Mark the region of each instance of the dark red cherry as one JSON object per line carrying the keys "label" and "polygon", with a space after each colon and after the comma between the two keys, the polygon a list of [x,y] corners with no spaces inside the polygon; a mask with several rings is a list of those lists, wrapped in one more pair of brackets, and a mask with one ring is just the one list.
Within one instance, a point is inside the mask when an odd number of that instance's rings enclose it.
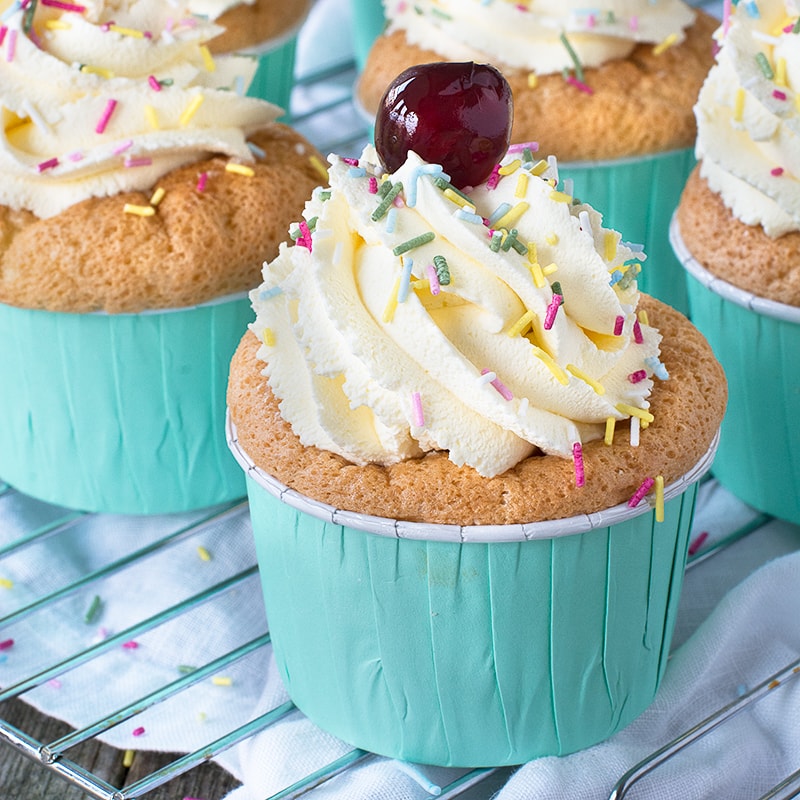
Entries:
{"label": "dark red cherry", "polygon": [[388,172],[395,172],[405,161],[410,149],[427,162],[441,165],[456,188],[476,186],[486,180],[508,147],[513,119],[513,104],[510,86],[498,70],[488,64],[438,62],[414,66],[401,73],[386,90],[377,113],[375,129],[375,145],[383,166]]}

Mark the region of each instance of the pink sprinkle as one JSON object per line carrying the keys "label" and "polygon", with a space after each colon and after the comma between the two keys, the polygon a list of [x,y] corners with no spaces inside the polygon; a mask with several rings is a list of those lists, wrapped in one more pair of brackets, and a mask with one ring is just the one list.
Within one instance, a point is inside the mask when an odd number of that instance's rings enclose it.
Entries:
{"label": "pink sprinkle", "polygon": [[83,160],[84,155],[81,151],[75,151],[67,156],[68,159],[73,162],[77,162]]}
{"label": "pink sprinkle", "polygon": [[583,458],[582,446],[580,442],[575,442],[573,445],[573,457],[575,473],[575,482],[577,487],[581,487],[585,485],[585,474]]}
{"label": "pink sprinkle", "polygon": [[52,679],[47,682],[49,686],[56,689],[60,689],[62,687],[62,683],[56,678]]}
{"label": "pink sprinkle", "polygon": [[14,639],[8,639],[0,642],[0,651],[6,650],[10,648],[15,644]]}
{"label": "pink sprinkle", "polygon": [[117,105],[117,101],[113,99],[109,99],[99,121],[98,122],[96,128],[96,133],[101,134],[105,131],[109,121]]}
{"label": "pink sprinkle", "polygon": [[500,164],[496,164],[493,169],[489,177],[486,182],[487,189],[492,190],[496,188],[499,183],[500,179]]}
{"label": "pink sprinkle", "polygon": [[646,378],[647,374],[645,370],[639,370],[629,374],[628,378],[631,383],[635,384],[640,382]]}
{"label": "pink sprinkle", "polygon": [[4,26],[0,26],[0,45],[1,47],[3,43],[8,30],[7,26],[3,25]]}
{"label": "pink sprinkle", "polygon": [[6,58],[7,62],[12,62],[14,59],[18,32],[14,29],[9,32],[7,53]]}
{"label": "pink sprinkle", "polygon": [[208,172],[201,172],[198,177],[197,185],[196,186],[196,190],[201,193],[205,191],[206,186],[208,178]]}
{"label": "pink sprinkle", "polygon": [[127,140],[115,146],[112,151],[114,155],[118,155],[124,152],[129,149],[133,146],[133,140]]}
{"label": "pink sprinkle", "polygon": [[641,326],[638,317],[634,319],[633,330],[634,340],[636,344],[641,344],[645,341],[641,330]]}
{"label": "pink sprinkle", "polygon": [[727,35],[730,25],[731,10],[732,0],[724,0],[723,5],[723,35]]}
{"label": "pink sprinkle", "polygon": [[125,649],[137,649],[139,646],[138,642],[134,641],[128,641],[124,643],[123,642],[122,647]]}
{"label": "pink sprinkle", "polygon": [[583,92],[589,94],[593,94],[593,89],[573,76],[566,76],[566,82]]}
{"label": "pink sprinkle", "polygon": [[594,14],[589,14],[591,15],[588,15],[586,20],[586,24],[588,28],[594,28],[596,24],[596,18]]}
{"label": "pink sprinkle", "polygon": [[66,2],[62,2],[62,0],[40,0],[43,6],[47,6],[61,9],[65,11],[71,11],[77,13],[83,13],[87,10],[85,6]]}
{"label": "pink sprinkle", "polygon": [[780,90],[776,89],[774,89],[772,95],[773,93],[773,97],[782,101],[786,101],[787,97],[786,93]]}
{"label": "pink sprinkle", "polygon": [[[530,141],[532,142],[512,144],[507,148],[507,153],[512,154],[522,152],[526,149],[530,150],[532,152],[538,151],[539,146],[538,142]],[[499,170],[499,164],[497,168]]]}
{"label": "pink sprinkle", "polygon": [[[506,401],[510,401],[513,399],[513,395],[509,389],[496,377],[489,382]],[[480,374],[485,375],[490,372],[488,369],[482,369]]]}
{"label": "pink sprinkle", "polygon": [[621,315],[616,317],[614,331],[614,336],[619,336],[622,334],[624,323],[624,317]]}
{"label": "pink sprinkle", "polygon": [[688,553],[690,556],[695,555],[707,539],[709,535],[707,531],[703,531],[691,542],[688,549]]}
{"label": "pink sprinkle", "polygon": [[784,173],[784,169],[781,167],[775,167],[777,168],[773,168],[770,172],[771,175],[776,177],[780,176]]}
{"label": "pink sprinkle", "polygon": [[145,732],[145,728],[143,727],[138,727],[132,731],[132,735],[136,737],[138,737],[144,734]]}
{"label": "pink sprinkle", "polygon": [[646,478],[630,499],[628,502],[628,507],[632,508],[636,507],[650,490],[655,482],[653,478]]}
{"label": "pink sprinkle", "polygon": [[424,427],[425,423],[424,413],[422,405],[420,393],[418,392],[412,392],[412,400],[413,422],[416,427]]}
{"label": "pink sprinkle", "polygon": [[148,78],[148,82],[151,87],[154,91],[161,91],[162,87],[158,80],[152,74]]}
{"label": "pink sprinkle", "polygon": [[440,293],[441,289],[436,270],[433,264],[429,264],[426,269],[427,276],[428,275],[431,293],[434,297]]}
{"label": "pink sprinkle", "polygon": [[51,169],[59,165],[59,159],[55,157],[39,163],[37,168],[40,173],[48,169]]}
{"label": "pink sprinkle", "polygon": [[129,157],[124,160],[124,166],[129,168],[149,166],[152,165],[152,159],[149,157]]}
{"label": "pink sprinkle", "polygon": [[343,157],[345,158],[342,158],[343,163],[344,163],[350,166],[355,166],[357,167],[359,163],[357,158]]}
{"label": "pink sprinkle", "polygon": [[558,309],[563,301],[562,295],[558,294],[554,294],[549,304],[547,309],[543,326],[545,330],[550,330],[553,326]]}
{"label": "pink sprinkle", "polygon": [[378,188],[378,182],[376,176],[369,176],[369,185],[368,190],[370,194],[377,194]]}
{"label": "pink sprinkle", "polygon": [[629,24],[630,30],[634,31],[638,31],[639,27],[639,23],[638,16],[634,16],[636,15],[630,17]]}
{"label": "pink sprinkle", "polygon": [[309,229],[308,224],[305,220],[300,220],[299,225],[301,236],[301,240],[297,240],[299,244],[302,239],[302,244],[312,253],[312,237]]}

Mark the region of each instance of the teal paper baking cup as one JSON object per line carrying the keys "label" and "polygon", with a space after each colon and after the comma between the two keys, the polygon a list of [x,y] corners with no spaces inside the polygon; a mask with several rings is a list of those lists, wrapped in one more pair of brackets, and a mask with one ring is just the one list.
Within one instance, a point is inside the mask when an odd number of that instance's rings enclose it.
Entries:
{"label": "teal paper baking cup", "polygon": [[681,237],[677,220],[672,220],[671,239],[676,253],[686,270],[690,305],[694,324],[705,336],[726,373],[729,389],[728,407],[721,428],[721,440],[713,471],[718,480],[735,495],[756,509],[800,525],[800,375],[797,370],[800,350],[800,308],[779,303],[756,296],[716,277],[693,258]]}
{"label": "teal paper baking cup", "polygon": [[256,58],[258,62],[257,70],[247,92],[249,96],[266,100],[278,106],[287,113],[290,111],[291,96],[294,85],[297,38],[300,26],[298,26],[291,31],[282,36],[264,43],[260,47],[247,50],[246,53]]}
{"label": "teal paper baking cup", "polygon": [[238,444],[235,428],[229,421],[230,448],[247,474],[248,495],[264,596],[277,666],[293,701],[316,725],[360,748],[407,761],[461,767],[512,765],[545,755],[564,755],[600,742],[628,724],[652,702],[666,664],[680,594],[698,480],[713,457],[713,448],[694,470],[666,489],[665,520],[659,523],[646,502],[631,510],[626,504],[595,514],[535,524],[467,527],[403,522],[339,510],[298,494],[257,468]]}
{"label": "teal paper baking cup", "polygon": [[639,288],[687,315],[689,311],[685,275],[669,243],[669,223],[695,161],[693,149],[689,148],[659,154],[598,162],[558,162],[560,180],[573,180],[573,196],[588,202],[603,215],[604,226],[624,233],[626,240],[643,246],[647,256],[638,279]]}
{"label": "teal paper baking cup", "polygon": [[386,24],[382,0],[350,0],[350,4],[352,24],[353,48],[357,66],[359,72],[363,69],[369,52],[373,42],[383,31]]}
{"label": "teal paper baking cup", "polygon": [[203,507],[245,496],[245,482],[227,447],[224,424],[226,386],[229,362],[252,313],[246,293],[197,307],[139,314],[71,314],[0,306],[0,376],[0,477],[23,493],[54,504],[87,511],[134,514],[170,513]]}

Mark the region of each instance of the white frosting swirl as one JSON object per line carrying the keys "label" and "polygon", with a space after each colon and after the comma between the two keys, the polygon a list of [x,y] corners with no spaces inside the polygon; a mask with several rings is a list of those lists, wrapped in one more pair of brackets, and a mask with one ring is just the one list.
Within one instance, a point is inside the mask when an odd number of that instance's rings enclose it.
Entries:
{"label": "white frosting swirl", "polygon": [[573,68],[575,61],[570,49],[583,67],[596,67],[610,60],[626,57],[638,42],[659,44],[671,37],[670,42],[679,43],[685,38],[683,30],[694,21],[695,13],[681,0],[602,0],[588,4],[582,0],[489,0],[383,0],[390,31],[403,30],[411,43],[436,52],[449,60],[486,62],[546,74]]}
{"label": "white frosting swirl", "polygon": [[759,16],[752,16],[741,4],[730,18],[726,18],[717,33],[720,43],[717,59],[702,88],[695,109],[698,126],[696,153],[701,162],[701,174],[737,218],[748,225],[761,225],[767,234],[774,237],[800,229],[800,120],[797,104],[800,90],[800,34],[792,32],[799,15],[795,4],[776,0],[759,2]]}
{"label": "white frosting swirl", "polygon": [[220,31],[219,27],[189,15],[186,4],[147,0],[89,0],[73,4],[78,10],[33,4],[33,24],[29,27],[25,12],[12,5],[3,16],[3,40],[0,46],[0,106],[3,128],[0,140],[0,203],[16,209],[26,208],[40,217],[50,217],[84,198],[151,188],[164,173],[211,153],[223,153],[242,161],[253,161],[246,136],[276,119],[280,110],[263,101],[243,96],[255,72],[256,62],[248,57],[219,56],[212,60],[202,45]]}
{"label": "white frosting swirl", "polygon": [[[658,369],[659,333],[637,321],[636,252],[602,226],[599,213],[554,190],[555,180],[526,157],[511,166],[494,189],[489,182],[471,191],[468,204],[436,175],[442,171],[410,154],[404,166],[373,193],[382,179],[375,150],[367,147],[357,167],[331,156],[330,191],[316,190],[304,213],[311,241],[304,230],[295,246],[285,244],[276,260],[264,266],[262,286],[250,294],[257,317],[251,329],[265,343],[259,352],[281,411],[303,443],[333,451],[358,464],[373,462],[388,464],[432,450],[447,450],[453,463],[470,465],[483,475],[500,474],[538,449],[572,458],[575,443],[602,436],[607,418],[627,418],[630,406],[647,409],[653,368]],[[382,215],[376,212],[383,190],[402,182],[401,202]],[[440,255],[447,261],[450,283],[430,281],[430,267]],[[494,245],[484,218],[499,228]],[[634,269],[628,279],[614,280],[627,270]],[[565,299],[558,307],[553,288]],[[413,249],[396,254],[415,241]]]}

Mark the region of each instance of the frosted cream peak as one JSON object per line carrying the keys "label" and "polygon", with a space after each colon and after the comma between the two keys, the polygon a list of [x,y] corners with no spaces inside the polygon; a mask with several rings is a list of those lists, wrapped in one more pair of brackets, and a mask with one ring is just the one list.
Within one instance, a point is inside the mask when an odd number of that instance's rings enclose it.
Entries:
{"label": "frosted cream peak", "polygon": [[268,380],[285,417],[303,443],[336,452],[355,463],[392,463],[433,450],[446,450],[454,464],[471,466],[484,476],[500,474],[537,450],[572,458],[576,443],[602,437],[608,418],[624,419],[634,412],[646,419],[653,370],[659,370],[659,334],[637,318],[638,291],[635,279],[643,254],[621,242],[618,233],[603,228],[600,214],[559,190],[554,165],[535,158],[528,147],[511,154],[487,182],[466,194],[454,190],[438,166],[425,163],[412,152],[397,173],[383,176],[375,151],[369,146],[358,161],[331,157],[330,189],[316,191],[306,207],[303,221],[292,230],[297,242],[283,246],[277,259],[263,267],[264,284],[250,295],[258,318],[251,328],[261,341]]}
{"label": "frosted cream peak", "polygon": [[250,133],[275,120],[281,111],[270,104],[243,96],[257,67],[252,58],[233,56],[212,58],[203,44],[222,30],[218,26],[190,14],[187,3],[156,0],[89,1],[58,6],[29,5],[25,10],[12,5],[3,13],[0,43],[0,101],[3,129],[0,144],[0,204],[48,217],[85,198],[151,188],[163,173],[217,151],[246,162],[253,159],[246,140]]}

